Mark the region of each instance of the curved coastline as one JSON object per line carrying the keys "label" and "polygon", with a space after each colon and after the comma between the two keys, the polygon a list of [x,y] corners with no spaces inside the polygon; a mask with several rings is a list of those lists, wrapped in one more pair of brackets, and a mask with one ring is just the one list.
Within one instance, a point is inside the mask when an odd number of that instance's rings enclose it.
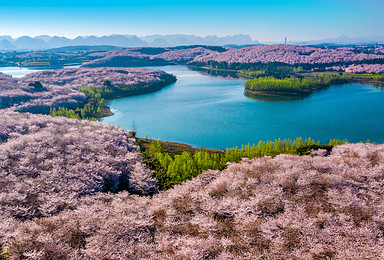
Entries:
{"label": "curved coastline", "polygon": [[[164,78],[163,77],[162,81],[152,84],[141,84],[137,86],[126,86],[124,91],[124,87],[119,89],[112,95],[107,96],[106,95],[105,100],[107,103],[115,99],[127,97],[132,96],[147,94],[153,93],[162,89],[167,86],[171,85],[177,81],[177,78],[173,75],[169,74],[165,74],[168,76]],[[107,104],[105,113],[104,113],[97,118],[99,120],[106,117],[111,116],[114,114],[111,110],[109,106]]]}
{"label": "curved coastline", "polygon": [[[370,86],[360,87],[356,84],[338,85],[315,91],[305,97],[293,96],[283,99],[278,96],[269,96],[257,97],[257,102],[248,96],[244,96],[244,79],[229,79],[225,77],[211,77],[183,66],[168,66],[164,67],[155,67],[177,76],[178,80],[175,84],[158,92],[140,96],[117,99],[108,103],[115,115],[102,119],[102,123],[108,123],[132,130],[133,122],[137,128],[137,136],[144,137],[147,133],[149,138],[188,144],[194,147],[202,147],[216,149],[223,149],[260,140],[273,140],[277,138],[295,138],[299,136],[305,137],[310,136],[326,143],[331,138],[347,139],[353,142],[363,141],[370,139],[375,142],[381,142],[383,135],[373,129],[381,128],[381,120],[376,119],[379,115],[372,116],[377,113],[372,110],[365,100],[370,100],[381,107],[380,103],[384,92],[379,91]],[[350,111],[345,109],[345,105],[352,106],[354,113],[363,114],[362,118],[370,118],[368,123],[358,124],[349,116]],[[283,123],[287,124],[289,128],[281,127]],[[332,124],[332,128],[324,127],[328,124]]]}

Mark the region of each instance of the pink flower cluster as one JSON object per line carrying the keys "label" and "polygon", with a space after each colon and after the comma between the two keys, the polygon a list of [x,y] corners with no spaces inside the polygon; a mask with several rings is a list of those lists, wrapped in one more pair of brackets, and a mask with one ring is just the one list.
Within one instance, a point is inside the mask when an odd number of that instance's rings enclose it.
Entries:
{"label": "pink flower cluster", "polygon": [[345,69],[349,66],[345,65],[341,65],[343,66],[338,66],[326,67],[325,70],[329,70],[333,71],[331,70],[338,71],[345,71]]}
{"label": "pink flower cluster", "polygon": [[384,54],[384,46],[379,46],[375,48],[375,53],[382,54]]}
{"label": "pink flower cluster", "polygon": [[384,73],[384,64],[359,64],[357,65],[352,65],[348,66],[345,70],[346,72],[355,73],[373,73],[377,74],[380,73]]}
{"label": "pink flower cluster", "polygon": [[[137,159],[130,151],[131,144],[120,129],[95,123],[18,114],[11,114],[4,122],[11,120],[20,121],[12,131],[7,130],[8,141],[0,145],[1,200],[0,223],[0,244],[5,254],[12,258],[44,259],[65,257],[77,259],[378,259],[383,257],[384,237],[384,185],[384,145],[362,144],[348,144],[335,147],[330,156],[306,156],[280,155],[274,158],[266,157],[231,164],[223,171],[207,171],[198,177],[152,197],[139,197],[124,191],[116,194],[99,192],[108,178],[110,186],[126,172],[133,173],[132,167]],[[144,181],[144,190],[153,186]],[[44,127],[32,122],[45,121]],[[140,173],[147,181],[148,175]],[[42,131],[49,136],[43,138]]]}
{"label": "pink flower cluster", "polygon": [[196,62],[205,62],[212,61],[232,63],[253,63],[260,62],[264,63],[275,62],[280,62],[290,64],[307,64],[347,62],[359,61],[377,59],[384,59],[384,55],[357,53],[347,50],[324,49],[292,45],[267,45],[263,46],[255,46],[238,49],[233,49],[226,52],[209,54],[196,57],[193,61]]}

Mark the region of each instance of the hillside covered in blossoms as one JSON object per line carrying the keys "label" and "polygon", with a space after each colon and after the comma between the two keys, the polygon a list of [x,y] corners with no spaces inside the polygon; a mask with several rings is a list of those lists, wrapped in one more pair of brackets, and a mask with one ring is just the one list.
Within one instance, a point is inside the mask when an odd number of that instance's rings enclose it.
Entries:
{"label": "hillside covered in blossoms", "polygon": [[[91,54],[97,58],[83,65],[87,67],[114,66],[152,66],[161,65],[184,64],[188,63],[192,65],[202,66],[213,63],[211,62],[232,64],[237,63],[243,64],[262,63],[281,63],[289,65],[300,65],[304,64],[313,65],[350,65],[356,63],[362,64],[366,63],[371,64],[370,67],[380,68],[384,60],[384,56],[382,52],[382,46],[373,49],[369,48],[348,48],[344,47],[336,48],[324,48],[293,45],[260,45],[235,49],[224,47],[205,46],[177,48],[135,48],[120,50],[114,50],[106,52]],[[356,70],[356,72],[382,72],[382,70],[368,68],[368,71],[360,70]]]}
{"label": "hillside covered in blossoms", "polygon": [[150,173],[140,162],[140,157],[129,133],[121,129],[99,123],[93,123],[86,121],[78,121],[61,118],[54,118],[46,116],[0,111],[0,118],[1,164],[0,168],[1,176],[1,211],[14,218],[23,220],[54,215],[63,210],[76,207],[76,198],[102,191],[116,192],[123,189],[134,193],[145,194],[156,192],[156,182],[151,177]]}
{"label": "hillside covered in blossoms", "polygon": [[150,69],[128,68],[113,68],[104,67],[100,68],[73,68],[50,70],[46,70],[39,72],[29,74],[22,78],[20,82],[31,82],[38,81],[43,84],[65,86],[69,88],[76,89],[82,86],[85,87],[96,86],[101,87],[105,81],[109,81],[111,85],[116,87],[131,86],[135,85],[156,83],[160,82],[162,77],[166,75],[165,71]]}
{"label": "hillside covered in blossoms", "polygon": [[151,172],[145,168],[129,134],[121,129],[99,123],[27,114],[0,112],[1,204],[0,223],[0,255],[6,259],[58,259],[62,258],[79,259],[186,259],[263,259],[267,258],[314,259],[380,259],[384,244],[383,185],[384,146],[371,144],[347,144],[334,147],[330,155],[319,150],[311,156],[279,155],[275,157],[258,158],[230,164],[222,171],[207,171],[195,179],[176,186],[172,189],[158,193],[156,181],[151,177]]}
{"label": "hillside covered in blossoms", "polygon": [[110,66],[114,67],[119,66],[154,66],[178,64],[184,64],[195,59],[196,57],[209,55],[215,53],[227,51],[230,48],[215,46],[191,46],[187,47],[163,48],[132,48],[120,50],[114,50],[107,52],[100,52],[91,54],[92,56],[98,58],[83,64],[86,67],[91,67]]}
{"label": "hillside covered in blossoms", "polygon": [[380,73],[384,73],[384,64],[359,64],[357,65],[352,65],[348,66],[345,70],[346,72],[355,73],[373,73],[377,74]]}
{"label": "hillside covered in blossoms", "polygon": [[172,79],[171,75],[159,70],[131,68],[69,68],[67,69],[48,70],[29,74],[19,79],[10,77],[4,74],[0,73],[0,109],[8,109],[13,111],[39,113],[48,114],[51,108],[66,107],[64,108],[75,109],[81,106],[85,103],[87,98],[85,94],[79,91],[79,87],[90,87],[105,88],[104,82],[108,82],[108,87],[112,87],[118,90],[125,87],[134,87],[139,90],[146,88],[150,85],[162,84],[162,86],[172,82],[161,82],[167,79]]}
{"label": "hillside covered in blossoms", "polygon": [[196,57],[193,62],[206,62],[211,61],[233,63],[255,63],[259,62],[263,63],[274,62],[279,62],[292,65],[297,64],[309,64],[344,63],[362,61],[367,60],[384,59],[384,55],[377,54],[357,53],[350,50],[340,49],[317,48],[311,47],[292,45],[265,45],[263,46],[255,46],[238,49],[229,50],[229,51],[221,53],[214,53],[207,55]]}

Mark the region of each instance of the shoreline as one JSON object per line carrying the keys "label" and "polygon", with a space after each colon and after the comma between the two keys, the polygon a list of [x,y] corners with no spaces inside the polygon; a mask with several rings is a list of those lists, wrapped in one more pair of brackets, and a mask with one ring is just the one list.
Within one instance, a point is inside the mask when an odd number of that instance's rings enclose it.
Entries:
{"label": "shoreline", "polygon": [[[343,82],[336,84],[331,84],[334,85],[349,83],[373,84],[378,83],[378,82],[371,78],[362,78],[364,77],[376,75],[382,75],[379,73],[380,74],[364,73],[357,73],[343,72],[343,74],[351,75],[356,77],[354,82]],[[249,79],[253,79],[254,77],[243,74],[238,70],[225,69],[217,68],[213,68],[206,66],[199,66],[186,64],[185,66],[190,68],[194,68],[203,70],[212,71],[219,71],[223,72],[236,73],[240,78]],[[340,73],[337,71],[325,71],[323,72],[319,71],[315,71],[313,72],[304,72],[297,74],[302,76],[314,74],[331,74]]]}
{"label": "shoreline", "polygon": [[[371,85],[375,83],[373,81],[365,80],[359,80],[355,79],[352,81],[347,81],[339,82],[336,84],[331,84],[326,86],[322,86],[319,88],[315,88],[310,91],[308,91],[304,93],[292,93],[270,92],[264,92],[250,91],[244,88],[243,87],[244,92],[248,93],[251,95],[257,95],[262,97],[271,98],[271,100],[262,100],[267,102],[280,101],[295,101],[300,100],[307,97],[313,93],[317,91],[325,90],[326,89],[332,86],[334,86],[351,83],[352,85],[353,83],[360,84],[367,84]],[[196,68],[205,70],[209,70],[211,69],[194,66],[188,66],[188,65],[185,67],[190,68]],[[226,70],[220,69],[215,69],[218,71],[224,71]],[[109,102],[113,99],[108,99]],[[247,96],[247,98],[253,98],[248,96]],[[229,72],[233,72],[235,71],[231,71]],[[107,115],[110,116],[112,115]],[[101,119],[104,117],[100,118]],[[199,148],[194,148],[197,149]]]}
{"label": "shoreline", "polygon": [[75,109],[70,109],[63,107],[51,108],[50,116],[63,116],[71,118],[85,119],[90,120],[101,121],[102,118],[108,117],[114,115],[107,103],[113,100],[126,97],[147,94],[155,92],[176,82],[177,80],[176,76],[167,73],[159,79],[160,81],[153,83],[141,83],[137,85],[118,87],[111,86],[105,87],[98,87],[94,86],[88,87],[81,87],[76,90],[86,95],[86,102]]}

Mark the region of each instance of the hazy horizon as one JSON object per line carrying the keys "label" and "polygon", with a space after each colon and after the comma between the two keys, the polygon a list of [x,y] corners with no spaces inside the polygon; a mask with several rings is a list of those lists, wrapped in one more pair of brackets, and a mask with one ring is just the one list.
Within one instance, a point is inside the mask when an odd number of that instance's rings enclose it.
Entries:
{"label": "hazy horizon", "polygon": [[384,2],[379,0],[340,0],[306,1],[302,0],[286,1],[279,0],[261,1],[262,0],[236,2],[226,1],[198,1],[184,3],[168,0],[160,2],[153,0],[143,2],[94,0],[76,1],[72,0],[51,2],[46,0],[31,1],[21,0],[16,2],[1,3],[0,7],[3,13],[0,19],[2,26],[0,35],[9,35],[15,38],[26,35],[33,37],[40,35],[56,35],[71,38],[86,35],[94,35],[99,36],[115,34],[122,34],[142,36],[157,34],[163,35],[184,34],[202,36],[212,35],[223,36],[238,34],[250,35],[252,39],[262,42],[282,42],[285,36],[290,41],[306,41],[319,40],[327,38],[336,38],[344,34],[350,37],[361,37],[384,36],[384,27],[380,21],[381,12],[384,8]]}
{"label": "hazy horizon", "polygon": [[[140,38],[143,38],[156,35],[163,36],[169,36],[184,35],[200,37],[202,38],[211,36],[224,37],[231,37],[240,34],[229,34],[225,35],[211,34],[202,35],[196,34],[185,34],[181,33],[167,34],[153,34],[139,35],[122,33],[120,34],[115,33],[113,34],[100,34],[78,35],[74,36],[60,35],[55,34],[55,35],[46,34],[26,35],[13,36],[8,34],[0,34],[0,37],[10,36],[15,40],[21,37],[29,37],[34,38],[43,36],[56,37],[54,36],[60,37],[64,37],[73,40],[79,37],[87,38],[88,37],[107,37],[115,35],[121,35],[130,37],[136,36]],[[362,37],[363,38],[373,39],[376,38],[384,38],[384,35],[357,36],[352,36],[343,34],[333,37],[329,37],[314,39],[304,39],[294,40],[287,38],[288,43],[312,42],[321,41],[329,39],[336,39],[342,37],[347,37],[353,39]],[[251,37],[253,41],[257,41],[264,44],[280,44],[284,43],[285,37],[275,41],[264,41],[256,39],[249,34],[243,33],[240,35],[245,35]]]}

